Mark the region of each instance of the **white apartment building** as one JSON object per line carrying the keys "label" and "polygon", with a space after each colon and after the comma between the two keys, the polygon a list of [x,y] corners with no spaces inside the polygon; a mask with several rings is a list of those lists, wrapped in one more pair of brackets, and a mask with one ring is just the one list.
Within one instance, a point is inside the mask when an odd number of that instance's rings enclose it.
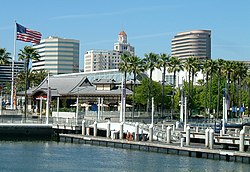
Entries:
{"label": "white apartment building", "polygon": [[120,59],[122,53],[127,52],[131,54],[132,55],[134,55],[134,47],[127,43],[127,34],[123,31],[121,31],[118,36],[118,42],[116,43],[114,43],[114,50],[90,50],[85,53],[84,58],[84,72],[88,72],[97,71],[103,70],[116,69],[119,67]]}
{"label": "white apartment building", "polygon": [[34,47],[37,51],[41,57],[39,61],[33,61],[32,64],[32,70],[41,70],[43,69],[47,71],[51,74],[53,75],[57,74],[74,73],[79,72],[79,40],[61,38],[57,37],[53,37],[51,36],[46,39],[41,40],[40,44],[34,46]]}

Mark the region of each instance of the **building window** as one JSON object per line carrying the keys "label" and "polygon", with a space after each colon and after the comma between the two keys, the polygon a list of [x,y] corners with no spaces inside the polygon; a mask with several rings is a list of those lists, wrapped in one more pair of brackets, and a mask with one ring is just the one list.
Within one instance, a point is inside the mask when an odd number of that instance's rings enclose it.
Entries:
{"label": "building window", "polygon": [[173,85],[174,85],[174,76],[172,75],[166,75],[165,78],[166,84]]}

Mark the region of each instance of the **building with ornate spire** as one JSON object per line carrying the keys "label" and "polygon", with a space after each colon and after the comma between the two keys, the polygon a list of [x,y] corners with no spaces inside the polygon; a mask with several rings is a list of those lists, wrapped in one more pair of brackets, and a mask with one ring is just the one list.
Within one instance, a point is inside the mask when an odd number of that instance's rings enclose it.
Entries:
{"label": "building with ornate spire", "polygon": [[134,54],[134,47],[132,46],[128,43],[127,42],[127,34],[123,31],[121,31],[118,36],[118,42],[116,43],[114,43],[114,51],[123,52],[127,51],[128,52],[131,54]]}
{"label": "building with ornate spire", "polygon": [[123,31],[121,31],[118,36],[118,42],[114,43],[114,49],[112,50],[90,50],[85,53],[84,58],[84,72],[88,72],[97,71],[103,70],[116,69],[119,67],[120,59],[121,55],[126,52],[132,55],[134,55],[135,51],[134,52],[134,47],[127,43],[127,34]]}

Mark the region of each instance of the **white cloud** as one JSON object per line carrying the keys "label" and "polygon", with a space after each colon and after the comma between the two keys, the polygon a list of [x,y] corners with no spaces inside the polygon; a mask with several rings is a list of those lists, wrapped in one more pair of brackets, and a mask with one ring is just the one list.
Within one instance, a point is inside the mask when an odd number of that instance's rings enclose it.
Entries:
{"label": "white cloud", "polygon": [[148,11],[152,11],[156,10],[169,8],[170,7],[158,6],[153,6],[149,7],[145,7],[131,8],[117,11],[109,12],[97,13],[81,14],[72,14],[60,16],[56,16],[51,18],[51,20],[58,20],[65,19],[82,18],[89,18],[96,17],[109,16],[123,14],[135,12]]}
{"label": "white cloud", "polygon": [[149,34],[134,36],[128,38],[131,40],[144,39],[149,38],[160,37],[164,36],[173,35],[174,32],[164,32],[162,33]]}
{"label": "white cloud", "polygon": [[81,18],[89,18],[93,17],[104,16],[115,15],[120,13],[122,12],[112,12],[108,13],[109,12],[105,13],[97,13],[83,14],[69,15],[59,16],[51,18],[51,20],[55,20],[66,19]]}

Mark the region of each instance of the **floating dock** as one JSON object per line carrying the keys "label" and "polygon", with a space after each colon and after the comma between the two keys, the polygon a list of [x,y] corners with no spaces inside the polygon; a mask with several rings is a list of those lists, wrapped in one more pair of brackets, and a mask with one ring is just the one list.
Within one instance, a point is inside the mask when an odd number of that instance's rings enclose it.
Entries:
{"label": "floating dock", "polygon": [[138,141],[131,141],[116,139],[111,139],[103,137],[84,136],[80,134],[59,134],[58,141],[63,142],[73,143],[86,144],[117,148],[137,150],[162,153],[179,155],[199,158],[203,158],[217,160],[221,160],[228,161],[245,163],[250,164],[250,153],[228,150],[212,149],[202,148],[202,144],[191,146],[186,146],[182,147],[177,145],[160,143],[161,142]]}

